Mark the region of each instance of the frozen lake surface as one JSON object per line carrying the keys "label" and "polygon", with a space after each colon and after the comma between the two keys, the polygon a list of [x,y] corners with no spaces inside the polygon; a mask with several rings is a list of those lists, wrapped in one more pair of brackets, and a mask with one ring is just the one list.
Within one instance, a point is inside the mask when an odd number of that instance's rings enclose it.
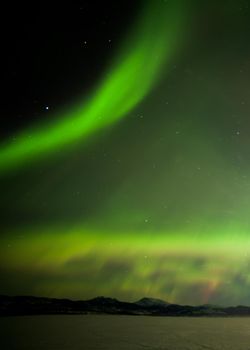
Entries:
{"label": "frozen lake surface", "polygon": [[14,349],[23,350],[89,350],[103,349],[112,350],[132,350],[136,349],[173,350],[219,349],[250,350],[250,318],[195,318],[128,316],[80,315],[64,316],[32,316],[0,318],[0,348],[4,350],[10,350]]}

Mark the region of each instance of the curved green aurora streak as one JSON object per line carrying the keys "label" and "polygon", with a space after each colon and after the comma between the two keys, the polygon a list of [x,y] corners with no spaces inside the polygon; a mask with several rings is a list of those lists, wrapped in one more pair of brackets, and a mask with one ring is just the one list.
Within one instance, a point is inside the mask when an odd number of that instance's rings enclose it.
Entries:
{"label": "curved green aurora streak", "polygon": [[[101,295],[133,301],[145,296],[160,298],[174,303],[191,304],[205,303],[231,305],[250,304],[250,190],[249,61],[250,14],[248,8],[244,10],[243,2],[210,2],[195,2],[192,11],[194,39],[188,44],[176,69],[145,104],[141,104],[140,113],[145,114],[143,120],[136,115],[101,143],[91,147],[91,152],[82,152],[80,147],[66,157],[43,168],[4,177],[0,180],[1,206],[0,269],[1,294],[32,295],[81,299],[86,299]],[[0,169],[4,171],[23,164],[37,155],[38,162],[42,155],[86,138],[100,129],[111,125],[123,117],[142,100],[156,82],[183,35],[183,16],[187,13],[173,0],[165,1],[151,0],[136,28],[124,45],[110,71],[108,78],[103,81],[88,101],[79,103],[73,110],[54,117],[51,126],[37,127],[20,135],[15,142],[6,144],[0,152]],[[79,154],[84,156],[79,163]]]}
{"label": "curved green aurora streak", "polygon": [[179,1],[174,1],[170,4],[163,1],[149,0],[135,29],[122,49],[109,73],[94,93],[90,100],[78,104],[69,111],[65,111],[59,116],[54,118],[54,122],[49,125],[37,126],[23,132],[13,140],[1,145],[0,152],[0,172],[20,165],[36,156],[57,150],[66,145],[78,140],[82,140],[98,130],[109,125],[122,118],[144,98],[156,81],[167,59],[171,58],[176,48],[182,24],[183,11],[181,10]]}

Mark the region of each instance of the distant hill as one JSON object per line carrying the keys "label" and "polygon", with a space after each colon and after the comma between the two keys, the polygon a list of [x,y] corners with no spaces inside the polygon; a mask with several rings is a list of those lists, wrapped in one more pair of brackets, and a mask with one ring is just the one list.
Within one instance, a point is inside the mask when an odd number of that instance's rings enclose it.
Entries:
{"label": "distant hill", "polygon": [[61,299],[40,297],[28,296],[0,296],[0,316],[28,315],[65,314],[102,314],[125,315],[137,315],[160,316],[190,316],[194,317],[209,316],[250,316],[250,307],[245,306],[227,307],[223,307],[211,305],[192,306],[186,305],[171,304],[159,299],[149,298],[143,298],[136,302],[123,302],[113,298],[99,297],[89,300],[81,300],[75,301],[67,299]]}
{"label": "distant hill", "polygon": [[147,298],[145,297],[139,300],[140,301],[135,302],[135,304],[146,307],[155,306],[168,306],[169,304],[169,303],[159,299],[153,298]]}

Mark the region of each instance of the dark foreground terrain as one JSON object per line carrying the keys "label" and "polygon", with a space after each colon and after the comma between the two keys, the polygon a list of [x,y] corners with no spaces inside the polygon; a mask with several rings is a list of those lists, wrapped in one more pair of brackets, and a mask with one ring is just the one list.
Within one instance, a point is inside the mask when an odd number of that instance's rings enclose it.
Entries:
{"label": "dark foreground terrain", "polygon": [[201,350],[250,350],[250,318],[236,317],[231,318],[205,317],[201,318],[173,317],[118,316],[96,315],[43,315],[41,316],[7,317],[0,318],[0,348],[4,350],[111,350]]}
{"label": "dark foreground terrain", "polygon": [[234,316],[250,316],[250,307],[245,306],[225,307],[210,305],[195,306],[171,304],[158,299],[144,298],[136,302],[123,302],[116,299],[102,297],[98,297],[90,300],[82,301],[74,301],[67,299],[60,299],[26,296],[18,296],[14,297],[6,296],[0,296],[0,316],[7,316],[29,315],[84,314],[102,314],[125,315],[139,315],[162,316]]}

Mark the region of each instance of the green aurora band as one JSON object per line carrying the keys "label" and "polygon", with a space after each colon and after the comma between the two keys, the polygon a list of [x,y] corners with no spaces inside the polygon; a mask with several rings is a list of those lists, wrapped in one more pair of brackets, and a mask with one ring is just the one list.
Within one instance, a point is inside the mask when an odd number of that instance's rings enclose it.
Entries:
{"label": "green aurora band", "polygon": [[[104,295],[110,295],[127,300],[136,300],[143,295],[150,296],[156,296],[171,302],[184,302],[194,304],[198,304],[210,302],[215,294],[217,299],[223,304],[228,302],[225,296],[229,297],[230,302],[237,303],[237,297],[242,295],[242,285],[237,286],[235,277],[240,270],[246,274],[248,267],[248,257],[250,253],[250,240],[247,234],[241,234],[241,239],[235,239],[232,234],[199,238],[191,237],[183,232],[144,234],[139,235],[135,232],[125,233],[97,232],[79,227],[74,229],[63,231],[47,230],[34,233],[21,232],[3,240],[0,249],[0,260],[2,269],[8,271],[7,288],[11,286],[14,294],[16,289],[26,294],[32,290],[33,294],[57,297],[82,298],[90,298],[101,291]],[[250,277],[244,283],[250,284]]]}
{"label": "green aurora band", "polygon": [[[2,179],[2,212],[6,211],[6,226],[1,233],[0,248],[1,294],[19,294],[84,299],[102,295],[132,301],[144,297],[158,297],[170,302],[186,304],[250,304],[250,223],[249,92],[249,50],[245,40],[249,41],[249,17],[238,10],[236,2],[227,3],[215,1],[203,3],[199,9],[209,9],[213,15],[221,11],[225,17],[217,16],[213,22],[212,39],[201,31],[201,36],[188,46],[188,52],[174,73],[169,71],[171,59],[185,36],[186,8],[182,8],[182,1],[161,1],[153,0],[148,3],[136,27],[122,48],[107,76],[89,99],[54,117],[50,125],[37,126],[20,134],[15,140],[2,145],[0,152],[0,172],[9,171],[62,149],[66,152],[71,144],[81,145],[90,136],[124,118],[141,102],[139,110],[133,118],[128,118],[100,143],[90,144],[91,152],[76,148],[62,159],[52,164],[41,163],[42,171],[27,166],[27,172],[12,172]],[[156,89],[148,99],[144,98],[165,72],[169,73],[167,83]],[[225,24],[226,40],[214,38],[220,20]],[[206,32],[209,18],[205,15],[204,27]],[[145,118],[141,119],[137,115],[144,114]]]}
{"label": "green aurora band", "polygon": [[183,25],[183,14],[182,1],[175,1],[168,6],[162,1],[151,0],[147,2],[141,18],[138,22],[136,28],[125,43],[116,59],[116,61],[104,80],[88,100],[77,104],[67,111],[63,111],[60,115],[54,116],[54,122],[49,125],[40,125],[23,132],[13,140],[1,145],[0,152],[0,172],[20,165],[33,158],[56,150],[75,141],[82,141],[87,137],[102,128],[112,124],[123,117],[143,99],[158,79],[163,67],[176,51]]}

